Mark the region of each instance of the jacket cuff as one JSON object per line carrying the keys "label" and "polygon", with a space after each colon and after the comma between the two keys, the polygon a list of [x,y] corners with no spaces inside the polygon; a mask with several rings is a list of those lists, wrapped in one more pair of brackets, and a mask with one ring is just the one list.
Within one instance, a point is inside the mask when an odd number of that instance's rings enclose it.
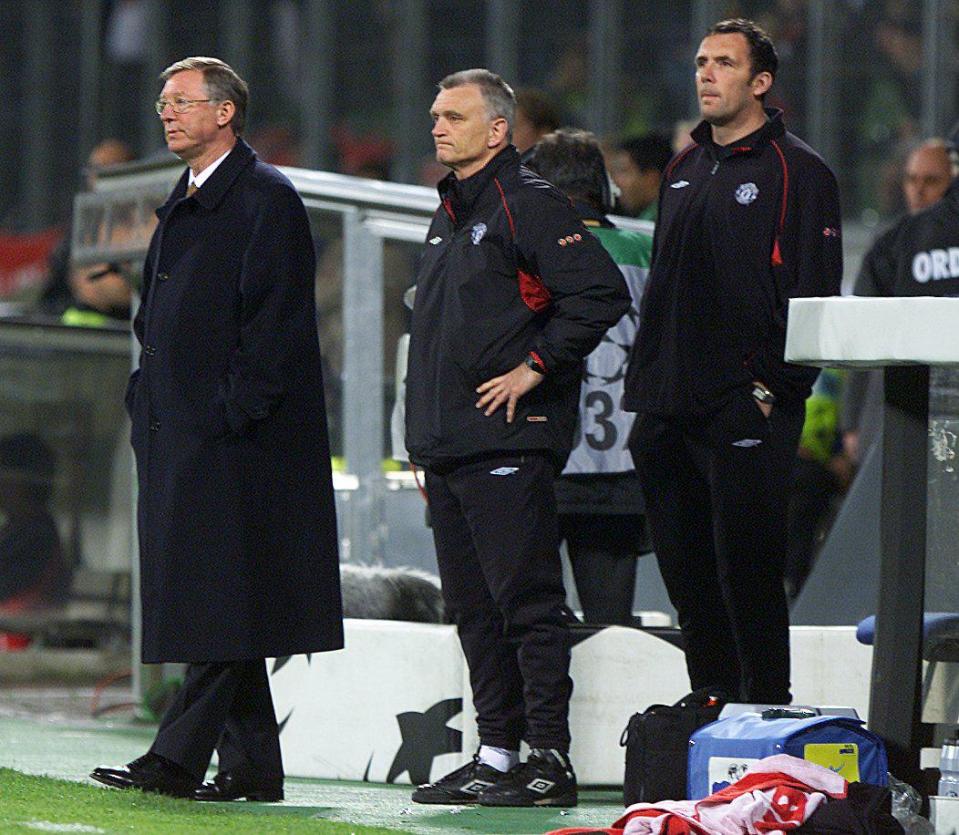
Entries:
{"label": "jacket cuff", "polygon": [[525,362],[531,369],[540,374],[545,376],[548,372],[548,369],[541,356],[537,351],[530,350],[525,361]]}

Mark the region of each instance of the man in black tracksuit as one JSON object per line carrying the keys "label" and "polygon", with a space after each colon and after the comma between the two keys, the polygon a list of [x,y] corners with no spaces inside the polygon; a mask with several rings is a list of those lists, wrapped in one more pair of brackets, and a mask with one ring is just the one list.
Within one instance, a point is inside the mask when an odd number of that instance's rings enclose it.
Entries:
{"label": "man in black tracksuit", "polygon": [[732,699],[763,703],[790,702],[788,611],[783,585],[787,501],[807,397],[818,371],[783,362],[788,298],[837,294],[841,278],[840,214],[835,178],[818,155],[784,129],[780,112],[763,108],[763,98],[772,83],[778,59],[769,37],[749,21],[733,20],[714,25],[697,53],[697,90],[704,120],[692,134],[694,142],[670,162],[663,179],[652,266],[642,306],[642,328],[632,354],[626,384],[626,408],[639,412],[629,444],[642,482],[655,553],[684,635],[691,687],[721,687]]}
{"label": "man in black tracksuit", "polygon": [[941,200],[918,213],[902,218],[883,238],[885,257],[883,264],[884,269],[860,274],[854,289],[855,295],[876,296],[959,296],[959,180],[954,179]]}
{"label": "man in black tracksuit", "polygon": [[[935,138],[923,142],[909,155],[903,175],[902,190],[908,212],[877,236],[863,258],[853,289],[853,295],[870,296],[930,295],[956,295],[957,287],[941,286],[942,275],[927,281],[920,270],[920,281],[911,276],[911,258],[916,253],[912,245],[918,232],[919,238],[924,238],[941,223],[948,242],[950,236],[947,230],[956,229],[956,221],[947,220],[948,212],[936,211],[916,224],[912,217],[937,203],[944,197],[953,179],[954,143]],[[848,372],[845,377],[841,410],[844,450],[855,463],[862,462],[881,431],[883,388],[883,371],[877,370]],[[958,243],[953,234],[951,244]]]}
{"label": "man in black tracksuit", "polygon": [[[630,306],[630,296],[617,266],[578,218],[566,197],[522,166],[509,137],[516,102],[508,85],[487,70],[469,70],[444,78],[431,111],[438,160],[453,170],[439,185],[442,203],[433,220],[419,271],[412,319],[406,394],[406,444],[412,461],[423,467],[445,603],[457,625],[470,673],[481,746],[473,762],[414,792],[413,800],[425,803],[475,803],[501,806],[576,805],[576,782],[568,758],[569,651],[552,479],[569,454],[577,414],[580,362]],[[532,751],[526,763],[518,764],[520,741],[526,739]]]}

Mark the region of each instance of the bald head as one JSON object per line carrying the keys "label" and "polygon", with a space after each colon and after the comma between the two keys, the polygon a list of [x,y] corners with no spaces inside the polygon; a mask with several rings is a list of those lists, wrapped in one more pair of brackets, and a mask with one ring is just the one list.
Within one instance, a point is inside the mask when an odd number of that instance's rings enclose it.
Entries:
{"label": "bald head", "polygon": [[939,201],[945,193],[953,177],[952,163],[948,145],[943,139],[935,138],[922,143],[908,157],[901,186],[909,213],[915,213]]}

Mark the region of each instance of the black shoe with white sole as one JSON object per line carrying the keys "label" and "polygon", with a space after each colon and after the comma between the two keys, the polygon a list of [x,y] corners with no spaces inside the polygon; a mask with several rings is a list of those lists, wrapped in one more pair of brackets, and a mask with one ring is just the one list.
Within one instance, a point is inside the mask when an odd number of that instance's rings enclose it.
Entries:
{"label": "black shoe with white sole", "polygon": [[479,794],[478,803],[483,806],[518,807],[547,806],[552,807],[574,807],[578,803],[576,778],[566,754],[553,749],[532,749],[527,761],[514,767],[497,783]]}
{"label": "black shoe with white sole", "polygon": [[475,804],[479,793],[492,787],[507,777],[506,773],[479,761],[477,754],[470,762],[432,783],[420,785],[412,794],[413,802],[425,804],[443,804],[452,805]]}

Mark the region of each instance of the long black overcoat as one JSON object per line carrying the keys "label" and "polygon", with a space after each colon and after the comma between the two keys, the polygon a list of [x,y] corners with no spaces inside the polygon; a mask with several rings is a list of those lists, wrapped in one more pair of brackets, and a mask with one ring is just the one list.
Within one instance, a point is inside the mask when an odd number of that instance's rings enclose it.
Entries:
{"label": "long black overcoat", "polygon": [[187,171],[160,210],[144,269],[143,301],[133,324],[142,352],[127,392],[139,486],[138,519],[143,620],[142,658],[145,663],[227,661],[330,650],[343,646],[336,523],[314,302],[314,252],[305,208],[290,182],[240,141],[194,196],[186,197]]}

